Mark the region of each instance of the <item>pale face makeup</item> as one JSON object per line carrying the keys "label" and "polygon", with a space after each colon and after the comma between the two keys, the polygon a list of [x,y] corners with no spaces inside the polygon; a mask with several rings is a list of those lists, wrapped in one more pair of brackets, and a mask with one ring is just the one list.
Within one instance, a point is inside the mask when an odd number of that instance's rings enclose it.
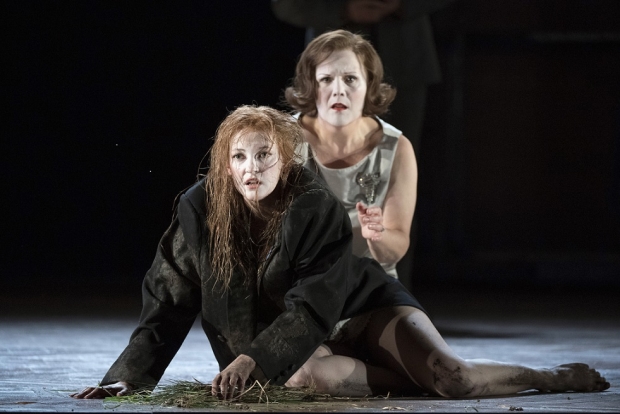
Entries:
{"label": "pale face makeup", "polygon": [[319,119],[337,127],[346,126],[362,116],[367,88],[367,83],[365,71],[355,53],[351,49],[332,52],[328,58],[317,66],[315,76],[318,84],[316,105]]}
{"label": "pale face makeup", "polygon": [[236,137],[232,140],[228,172],[232,175],[236,187],[246,201],[253,202],[262,201],[269,202],[269,197],[277,186],[282,168],[282,164],[277,147],[270,141],[258,133],[246,133]]}

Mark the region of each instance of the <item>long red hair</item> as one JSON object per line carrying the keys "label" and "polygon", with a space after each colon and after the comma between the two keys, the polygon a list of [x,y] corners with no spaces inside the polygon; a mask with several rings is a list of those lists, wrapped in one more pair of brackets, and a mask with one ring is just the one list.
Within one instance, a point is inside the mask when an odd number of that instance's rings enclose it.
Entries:
{"label": "long red hair", "polygon": [[[207,226],[209,230],[209,256],[212,273],[221,288],[228,289],[234,271],[240,271],[249,282],[261,272],[261,266],[280,231],[282,218],[290,202],[289,179],[301,171],[302,165],[296,149],[303,139],[303,132],[297,121],[287,114],[266,106],[241,106],[229,114],[218,127],[210,153],[210,166],[206,180],[207,202]],[[238,137],[249,133],[255,133],[268,141],[278,149],[282,166],[279,183],[275,190],[280,196],[276,204],[275,212],[270,211],[270,217],[261,216],[262,212],[260,202],[249,204],[236,188],[232,176],[228,173],[231,157],[231,145]],[[261,247],[256,254],[250,243],[250,222],[252,214],[268,221],[257,244]]]}

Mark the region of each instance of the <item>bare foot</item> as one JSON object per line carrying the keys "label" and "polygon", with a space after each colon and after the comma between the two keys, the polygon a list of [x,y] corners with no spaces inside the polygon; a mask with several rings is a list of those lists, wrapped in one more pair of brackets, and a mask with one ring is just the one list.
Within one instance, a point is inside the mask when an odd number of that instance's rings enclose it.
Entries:
{"label": "bare foot", "polygon": [[564,392],[568,391],[583,392],[602,391],[607,389],[611,386],[600,373],[594,369],[590,368],[587,364],[579,363],[571,363],[569,364],[563,364],[543,371],[544,374],[549,375],[546,386],[538,390],[545,392]]}

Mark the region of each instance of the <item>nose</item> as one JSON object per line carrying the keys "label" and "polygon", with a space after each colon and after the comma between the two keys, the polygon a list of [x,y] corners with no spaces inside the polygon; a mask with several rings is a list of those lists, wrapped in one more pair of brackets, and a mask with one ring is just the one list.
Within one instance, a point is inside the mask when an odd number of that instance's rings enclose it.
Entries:
{"label": "nose", "polygon": [[344,85],[343,80],[339,77],[338,77],[332,82],[333,88],[333,96],[344,95]]}
{"label": "nose", "polygon": [[255,173],[258,173],[259,171],[259,164],[256,160],[252,159],[251,158],[247,164],[246,169],[247,172]]}

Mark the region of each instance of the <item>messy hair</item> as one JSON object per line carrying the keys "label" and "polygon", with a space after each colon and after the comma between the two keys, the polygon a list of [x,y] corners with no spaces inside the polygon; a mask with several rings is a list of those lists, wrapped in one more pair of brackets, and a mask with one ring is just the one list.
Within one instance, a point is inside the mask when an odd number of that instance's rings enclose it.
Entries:
{"label": "messy hair", "polygon": [[[228,288],[234,272],[241,272],[246,283],[252,283],[262,270],[262,266],[280,230],[283,215],[290,203],[290,180],[302,170],[301,161],[295,150],[303,138],[303,133],[296,120],[287,114],[265,106],[241,106],[230,113],[218,127],[210,153],[210,166],[206,179],[207,205],[207,226],[209,230],[209,258],[213,277],[224,290]],[[259,201],[249,202],[240,194],[235,185],[234,179],[229,173],[231,154],[231,145],[240,137],[248,134],[256,134],[278,149],[282,168],[275,191],[279,197],[276,203],[275,211],[268,217],[264,215]],[[250,221],[253,214],[265,220],[267,224],[257,244],[260,247],[257,254],[250,244]]]}
{"label": "messy hair", "polygon": [[315,76],[317,66],[328,58],[334,51],[351,50],[356,55],[365,71],[367,82],[367,89],[363,111],[364,116],[380,115],[386,113],[396,94],[396,90],[390,85],[383,82],[384,69],[380,58],[370,42],[359,35],[345,30],[335,30],[321,35],[310,42],[301,55],[296,67],[295,76],[292,81],[292,86],[286,88],[284,95],[287,104],[297,111],[312,117],[316,116],[317,83]]}

